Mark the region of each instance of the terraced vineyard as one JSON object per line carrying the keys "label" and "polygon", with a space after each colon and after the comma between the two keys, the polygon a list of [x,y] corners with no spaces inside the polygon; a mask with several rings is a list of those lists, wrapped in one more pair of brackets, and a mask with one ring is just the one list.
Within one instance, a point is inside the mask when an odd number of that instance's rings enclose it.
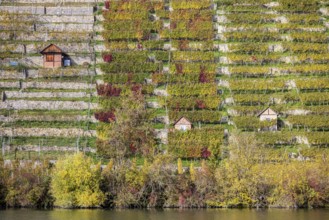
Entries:
{"label": "terraced vineyard", "polygon": [[[17,149],[21,157],[32,157],[26,151],[37,152],[41,149],[47,150],[50,158],[56,158],[57,152],[81,150],[98,153],[104,157],[133,156],[146,156],[160,152],[169,152],[177,157],[195,159],[212,157],[218,159],[224,154],[228,136],[238,131],[255,134],[259,142],[269,147],[274,153],[274,157],[278,159],[288,152],[298,152],[305,156],[316,156],[317,152],[327,150],[329,129],[329,80],[328,76],[329,42],[328,2],[313,0],[166,0],[91,1],[67,2],[62,6],[51,3],[27,3],[23,0],[14,3],[4,0],[0,6],[1,14],[1,79],[0,86],[3,96],[1,107],[1,136],[7,157],[13,157]],[[54,43],[68,53],[74,62],[74,66],[54,70],[41,68],[42,62],[40,51],[50,43]],[[174,123],[183,116],[193,124],[192,130],[182,132],[174,129]],[[260,121],[258,114],[269,107],[278,114],[278,121]],[[274,125],[278,131],[269,131]],[[13,61],[18,61],[19,65],[15,66]]]}
{"label": "terraced vineyard", "polygon": [[[95,65],[95,43],[97,27],[95,23],[95,0],[67,1],[27,1],[23,0],[7,1],[1,1],[0,10],[0,34],[1,38],[0,49],[0,87],[2,98],[0,105],[1,119],[1,126],[0,130],[2,147],[2,151],[6,158],[32,159],[41,158],[56,159],[58,155],[79,150],[94,153],[95,149],[96,121],[92,114],[97,105],[98,100],[95,85],[96,76]],[[43,59],[40,52],[51,43],[55,44],[63,50],[71,59],[73,65],[69,67],[54,69],[43,68]]]}
{"label": "terraced vineyard", "polygon": [[278,126],[280,131],[274,132],[256,132],[260,142],[270,146],[292,146],[323,147],[328,146],[328,129],[329,123],[327,98],[328,94],[328,42],[329,38],[328,31],[328,7],[326,3],[315,1],[290,1],[280,0],[275,2],[265,1],[244,1],[245,4],[236,5],[241,1],[219,1],[217,13],[219,46],[220,54],[220,66],[221,82],[230,92],[231,103],[227,107],[236,128],[248,132],[260,130],[259,121],[256,117],[257,113],[269,106],[279,114]]}

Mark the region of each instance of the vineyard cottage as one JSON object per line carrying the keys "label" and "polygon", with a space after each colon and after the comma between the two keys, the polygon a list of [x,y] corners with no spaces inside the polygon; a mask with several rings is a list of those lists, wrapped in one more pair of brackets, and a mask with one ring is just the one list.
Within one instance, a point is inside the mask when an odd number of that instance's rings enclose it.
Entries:
{"label": "vineyard cottage", "polygon": [[181,118],[177,120],[174,124],[175,129],[178,130],[186,131],[187,130],[191,130],[192,128],[192,124],[187,118],[183,117],[181,117]]}
{"label": "vineyard cottage", "polygon": [[269,128],[268,129],[272,131],[276,131],[278,129],[277,126],[278,115],[275,111],[268,107],[269,108],[267,108],[258,114],[258,116],[257,116],[260,120],[261,121],[274,121],[277,123],[273,123],[273,124],[274,125]]}
{"label": "vineyard cottage", "polygon": [[43,56],[43,66],[46,68],[55,68],[62,67],[63,61],[63,51],[57,46],[53,44],[51,44],[41,51],[41,53]]}

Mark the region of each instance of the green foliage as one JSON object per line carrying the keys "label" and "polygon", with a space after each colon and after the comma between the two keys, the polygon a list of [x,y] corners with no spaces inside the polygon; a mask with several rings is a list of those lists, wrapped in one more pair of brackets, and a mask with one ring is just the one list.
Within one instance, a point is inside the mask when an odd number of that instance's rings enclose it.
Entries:
{"label": "green foliage", "polygon": [[295,80],[297,87],[302,90],[312,90],[319,91],[327,89],[329,89],[329,79],[326,77],[322,77],[324,78],[299,78]]}
{"label": "green foliage", "polygon": [[210,61],[214,61],[214,53],[212,52],[208,52],[190,51],[176,51],[172,52],[172,57],[173,61]]}
{"label": "green foliage", "polygon": [[306,104],[319,104],[323,105],[325,104],[329,104],[329,93],[322,93],[318,92],[316,93],[304,93],[300,94],[301,101]]}
{"label": "green foliage", "polygon": [[209,0],[172,0],[171,2],[173,9],[177,10],[182,9],[206,9],[210,7],[211,3],[211,1]]}
{"label": "green foliage", "polygon": [[270,23],[274,22],[275,15],[273,14],[267,14],[249,13],[242,13],[236,14],[230,14],[226,15],[226,16],[231,23],[243,24],[244,23],[253,24]]}
{"label": "green foliage", "polygon": [[203,109],[208,109],[206,110],[214,109],[212,110],[218,109],[218,105],[219,106],[221,101],[219,96],[200,96],[196,97],[171,97],[166,100],[161,100],[160,99],[161,103],[166,104],[168,108],[178,110],[188,110]]}
{"label": "green foliage", "polygon": [[[168,74],[153,74],[152,77],[152,82],[159,84],[172,83],[196,83],[200,82],[200,73],[190,73],[186,74],[172,74],[168,76]],[[214,81],[215,79],[215,74],[211,73],[205,73],[205,77],[207,80],[208,81]]]}
{"label": "green foliage", "polygon": [[185,63],[175,62],[175,64],[174,65],[170,65],[170,72],[173,73],[179,73],[178,68],[179,66],[182,69],[180,74],[184,73],[185,74],[193,74],[200,73],[203,68],[205,72],[210,74],[215,72],[217,64],[207,63],[206,65],[203,63],[193,62],[195,63]]}
{"label": "green foliage", "polygon": [[224,133],[223,127],[219,126],[211,126],[213,127],[198,129],[197,128],[187,131],[178,131],[176,130],[169,133],[168,138],[169,139],[168,150],[172,153],[178,157],[185,158],[202,158],[202,151],[206,149],[209,150],[212,156],[218,156],[220,149],[220,147],[224,139]]}
{"label": "green foliage", "polygon": [[210,83],[196,83],[194,84],[174,84],[168,85],[168,86],[167,90],[170,95],[175,96],[183,96],[187,97],[192,96],[203,96],[210,95],[208,96],[215,95],[216,95],[217,91],[217,87],[216,84]]}
{"label": "green foliage", "polygon": [[253,116],[238,116],[233,118],[234,122],[237,127],[237,128],[242,129],[248,131],[257,131],[258,129],[262,130],[263,129],[269,128],[273,126],[277,125],[277,120],[265,121],[259,121],[261,120],[257,117]]}
{"label": "green foliage", "polygon": [[255,30],[254,31],[236,32],[226,32],[224,35],[227,40],[227,41],[232,42],[237,42],[235,41],[242,42],[249,42],[247,41],[260,42],[277,41],[281,40],[281,36],[277,33],[263,32]]}
{"label": "green foliage", "polygon": [[311,1],[305,0],[296,0],[288,1],[284,0],[280,0],[278,1],[280,5],[278,8],[278,10],[282,11],[291,12],[315,12],[318,8],[317,3],[318,5],[318,0],[309,0]]}
{"label": "green foliage", "polygon": [[230,82],[230,88],[234,91],[281,91],[285,90],[285,81],[282,79],[240,79],[238,80],[236,79],[228,81]]}
{"label": "green foliage", "polygon": [[92,163],[91,158],[86,157],[81,153],[74,154],[76,155],[69,156],[57,161],[57,162],[52,173],[51,190],[53,195],[55,199],[55,206],[66,208],[83,207],[100,207],[103,203],[105,198],[103,192],[100,191],[100,184],[101,176],[100,165],[96,165]]}
{"label": "green foliage", "polygon": [[287,122],[294,127],[301,128],[308,128],[317,130],[328,129],[329,127],[329,118],[328,116],[316,115],[298,116],[300,115],[292,115],[287,118]]}
{"label": "green foliage", "polygon": [[174,21],[177,20],[188,20],[196,18],[198,18],[201,20],[205,21],[209,21],[211,20],[213,15],[213,11],[211,10],[207,10],[191,9],[187,10],[182,9],[178,10],[174,10],[171,12],[170,13],[170,20]]}

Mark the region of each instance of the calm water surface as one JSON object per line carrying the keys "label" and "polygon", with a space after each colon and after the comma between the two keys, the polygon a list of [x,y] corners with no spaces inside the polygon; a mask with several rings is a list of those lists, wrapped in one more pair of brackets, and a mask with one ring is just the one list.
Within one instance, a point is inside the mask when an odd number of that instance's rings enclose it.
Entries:
{"label": "calm water surface", "polygon": [[267,210],[231,209],[209,210],[164,210],[160,211],[152,210],[67,210],[57,209],[49,211],[45,211],[26,209],[21,209],[15,210],[11,209],[9,210],[0,210],[0,220],[329,220],[329,209],[319,210],[291,210],[277,209]]}

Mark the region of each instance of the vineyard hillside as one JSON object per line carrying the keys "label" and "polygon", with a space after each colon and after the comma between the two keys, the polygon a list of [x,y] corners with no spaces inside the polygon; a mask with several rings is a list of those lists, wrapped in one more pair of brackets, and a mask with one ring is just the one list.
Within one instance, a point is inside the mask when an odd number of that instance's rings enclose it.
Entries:
{"label": "vineyard hillside", "polygon": [[[266,148],[274,162],[289,157],[303,160],[315,158],[328,151],[329,139],[329,2],[316,0],[126,0],[75,0],[52,1],[2,0],[0,4],[0,89],[2,96],[0,104],[0,132],[3,156],[8,159],[18,158],[23,159],[39,158],[56,159],[61,155],[70,152],[82,151],[98,159],[127,158],[136,157],[140,160],[162,152],[186,160],[213,159],[217,161],[227,156],[230,137],[246,134],[255,137],[255,141]],[[71,66],[56,68],[45,68],[41,51],[51,44],[58,46],[71,61]],[[183,119],[185,124],[174,126]]]}

